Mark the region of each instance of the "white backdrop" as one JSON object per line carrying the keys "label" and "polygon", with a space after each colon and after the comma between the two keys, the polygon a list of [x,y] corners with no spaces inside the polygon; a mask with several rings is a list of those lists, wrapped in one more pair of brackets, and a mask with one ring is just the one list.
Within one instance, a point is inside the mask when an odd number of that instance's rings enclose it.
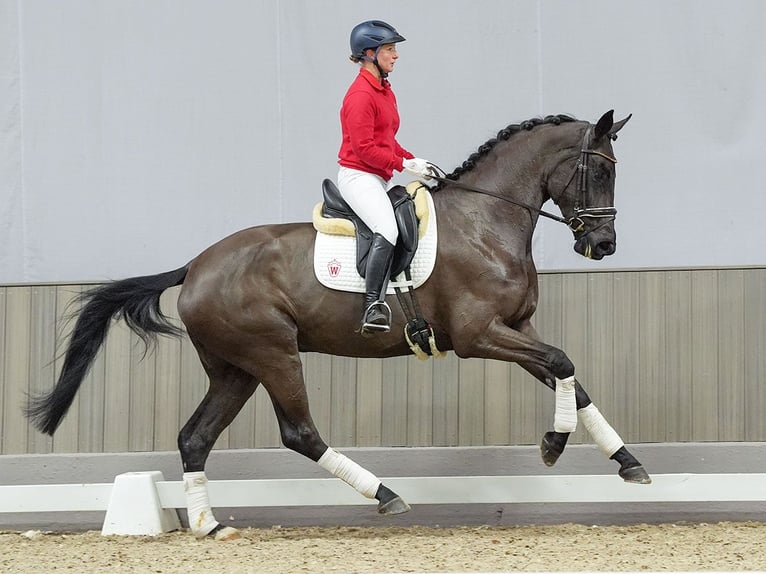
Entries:
{"label": "white backdrop", "polygon": [[234,231],[256,224],[308,220],[324,177],[335,177],[339,138],[338,111],[343,94],[357,71],[347,59],[349,30],[362,19],[381,18],[393,24],[406,37],[392,81],[403,118],[398,140],[408,149],[451,170],[503,126],[539,115],[567,113],[593,121],[613,107],[617,119],[635,114],[614,146],[620,162],[616,192],[618,253],[602,262],[589,262],[573,253],[571,234],[562,226],[542,220],[534,241],[538,267],[549,270],[764,265],[766,233],[759,219],[766,211],[763,164],[766,159],[766,34],[766,3],[756,0],[611,1],[605,0],[360,1],[356,0],[110,0],[0,0],[0,279],[1,283],[104,280],[159,272],[180,266],[213,242]]}

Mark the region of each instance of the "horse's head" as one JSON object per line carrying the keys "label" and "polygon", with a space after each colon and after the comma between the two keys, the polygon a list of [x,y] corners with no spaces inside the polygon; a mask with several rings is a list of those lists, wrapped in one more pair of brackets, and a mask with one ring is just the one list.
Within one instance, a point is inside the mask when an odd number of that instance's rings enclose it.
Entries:
{"label": "horse's head", "polygon": [[632,116],[615,123],[612,109],[601,117],[595,126],[587,124],[580,139],[562,151],[566,158],[557,163],[547,182],[548,193],[561,210],[574,234],[576,252],[585,257],[599,260],[614,253],[616,248],[616,235],[614,227],[616,212],[614,206],[615,162],[611,141],[616,139],[616,134]]}

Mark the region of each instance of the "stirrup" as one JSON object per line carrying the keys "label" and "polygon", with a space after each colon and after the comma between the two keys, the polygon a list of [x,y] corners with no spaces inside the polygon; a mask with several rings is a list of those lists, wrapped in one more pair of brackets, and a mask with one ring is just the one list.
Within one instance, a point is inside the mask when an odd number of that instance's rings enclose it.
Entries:
{"label": "stirrup", "polygon": [[[392,312],[388,304],[384,301],[375,301],[368,306],[365,311],[362,326],[362,332],[389,332],[392,316]],[[386,323],[374,323],[369,321],[370,314],[377,311],[381,317],[382,316]]]}

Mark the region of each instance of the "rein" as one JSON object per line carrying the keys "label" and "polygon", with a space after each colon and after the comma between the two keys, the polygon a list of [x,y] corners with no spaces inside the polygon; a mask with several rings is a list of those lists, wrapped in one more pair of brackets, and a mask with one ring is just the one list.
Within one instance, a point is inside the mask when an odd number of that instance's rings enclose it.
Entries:
{"label": "rein", "polygon": [[576,175],[578,197],[575,204],[575,214],[569,218],[561,217],[529,204],[505,197],[501,194],[489,190],[468,185],[446,177],[446,172],[429,161],[429,165],[434,171],[445,175],[432,174],[429,178],[441,183],[457,187],[465,190],[490,196],[521,207],[557,222],[565,224],[575,233],[582,232],[585,226],[584,218],[607,218],[614,219],[616,215],[616,209],[612,207],[581,207],[581,200],[585,197],[587,190],[587,183],[588,159],[590,155],[597,155],[615,164],[617,163],[617,159],[599,151],[589,149],[591,126],[589,125],[584,136],[577,164],[562,191],[562,196],[570,186]]}
{"label": "rein", "polygon": [[[546,211],[542,209],[516,200],[510,199],[498,193],[485,189],[471,186],[458,181],[435,175],[431,175],[430,178],[438,182],[451,185],[465,190],[491,196],[496,198],[521,207],[558,222],[569,225],[569,220]],[[431,166],[441,171],[443,171],[432,163]]]}

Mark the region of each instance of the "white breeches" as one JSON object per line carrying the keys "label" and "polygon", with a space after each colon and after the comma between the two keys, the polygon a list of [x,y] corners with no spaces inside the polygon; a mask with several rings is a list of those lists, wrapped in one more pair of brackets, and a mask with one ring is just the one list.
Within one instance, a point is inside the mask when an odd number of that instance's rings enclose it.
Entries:
{"label": "white breeches", "polygon": [[338,174],[338,188],[342,197],[373,233],[378,233],[395,246],[398,235],[398,231],[392,206],[386,192],[390,184],[377,175],[340,166]]}

